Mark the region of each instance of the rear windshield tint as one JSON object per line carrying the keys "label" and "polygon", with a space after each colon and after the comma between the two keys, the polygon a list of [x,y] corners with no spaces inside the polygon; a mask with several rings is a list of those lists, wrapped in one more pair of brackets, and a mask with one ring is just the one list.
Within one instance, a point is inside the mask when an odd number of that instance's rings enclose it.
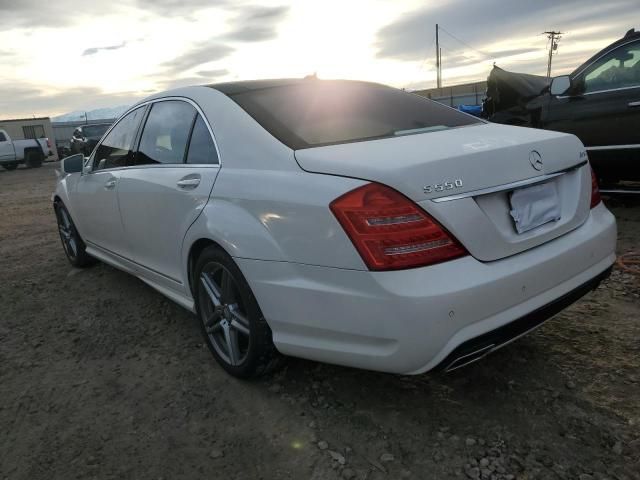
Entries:
{"label": "rear windshield tint", "polygon": [[480,123],[480,120],[420,96],[380,85],[355,82],[323,81],[310,80],[309,82],[251,90],[229,96],[236,102],[270,133],[292,149],[299,149],[326,145],[420,133]]}

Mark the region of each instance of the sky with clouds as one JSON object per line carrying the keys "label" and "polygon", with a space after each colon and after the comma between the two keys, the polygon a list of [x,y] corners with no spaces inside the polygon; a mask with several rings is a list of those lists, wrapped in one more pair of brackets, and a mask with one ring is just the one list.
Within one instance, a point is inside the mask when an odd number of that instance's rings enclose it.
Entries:
{"label": "sky with clouds", "polygon": [[486,79],[493,63],[509,70],[538,74],[546,73],[547,39],[539,33],[551,29],[566,31],[554,61],[553,74],[568,73],[587,58],[634,27],[640,27],[640,0],[405,0],[278,0],[259,2],[224,0],[123,0],[78,2],[74,0],[0,0],[0,118],[48,115],[133,103],[153,92],[178,86],[260,78],[301,77],[316,71],[319,77],[369,80],[410,89],[435,86],[435,23],[442,25],[443,85]]}

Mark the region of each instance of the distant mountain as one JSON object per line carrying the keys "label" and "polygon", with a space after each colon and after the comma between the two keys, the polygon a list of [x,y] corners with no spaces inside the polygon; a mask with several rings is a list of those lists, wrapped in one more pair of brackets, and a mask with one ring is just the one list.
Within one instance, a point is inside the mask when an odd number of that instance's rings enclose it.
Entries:
{"label": "distant mountain", "polygon": [[[91,120],[110,119],[119,117],[128,107],[127,105],[120,105],[122,106],[102,108],[86,111],[86,119]],[[75,111],[51,118],[53,122],[71,122],[80,120],[85,121],[85,111]]]}

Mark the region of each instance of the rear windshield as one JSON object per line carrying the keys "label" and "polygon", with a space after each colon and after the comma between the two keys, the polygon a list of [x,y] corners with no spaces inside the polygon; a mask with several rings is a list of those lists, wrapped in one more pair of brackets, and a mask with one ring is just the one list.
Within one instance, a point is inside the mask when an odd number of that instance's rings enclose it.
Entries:
{"label": "rear windshield", "polygon": [[480,120],[420,96],[380,85],[355,82],[310,80],[306,83],[270,87],[231,94],[231,98],[235,101],[269,132],[293,150],[317,146],[422,133],[479,123]]}

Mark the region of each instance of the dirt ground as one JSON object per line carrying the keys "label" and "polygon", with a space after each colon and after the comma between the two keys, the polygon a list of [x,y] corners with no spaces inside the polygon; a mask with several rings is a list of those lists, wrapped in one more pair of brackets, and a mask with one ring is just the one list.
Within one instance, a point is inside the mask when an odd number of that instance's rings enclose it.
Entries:
{"label": "dirt ground", "polygon": [[[292,359],[275,376],[251,382],[232,379],[217,366],[202,340],[194,317],[138,280],[103,264],[82,271],[69,267],[60,244],[49,199],[55,183],[54,164],[45,164],[41,169],[0,172],[0,479],[163,479],[186,478],[229,479],[535,479],[640,479],[640,277],[617,268],[605,284],[533,333],[473,365],[452,373],[404,377],[368,372]],[[613,199],[608,202],[619,221],[619,254],[640,250],[640,201]]]}

